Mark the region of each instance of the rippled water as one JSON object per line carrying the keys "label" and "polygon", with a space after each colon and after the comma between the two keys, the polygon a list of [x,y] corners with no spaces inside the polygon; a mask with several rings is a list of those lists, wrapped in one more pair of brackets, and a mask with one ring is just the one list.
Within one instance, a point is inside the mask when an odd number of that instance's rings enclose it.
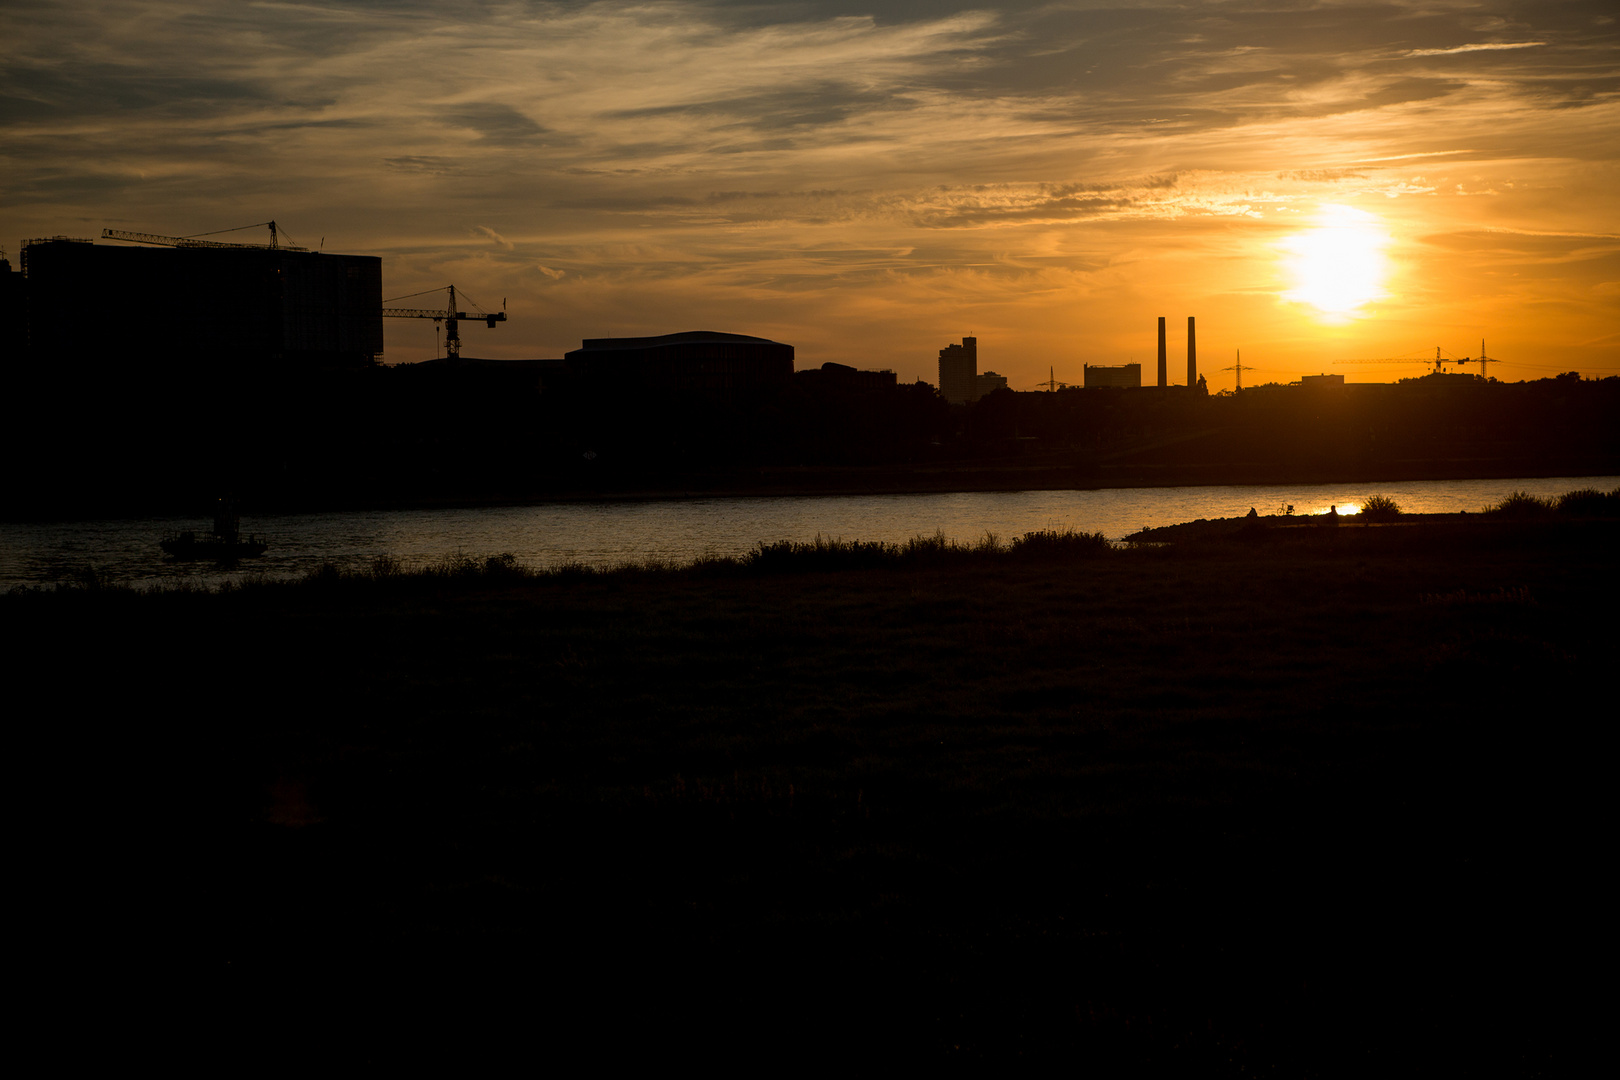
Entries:
{"label": "rippled water", "polygon": [[157,543],[180,529],[209,530],[207,519],[155,518],[84,522],[0,524],[0,589],[70,580],[92,571],[103,580],[140,586],[186,580],[210,584],[251,577],[296,578],[328,562],[347,569],[363,568],[378,556],[391,555],[408,568],[428,565],[450,556],[484,557],[509,552],[526,566],[541,568],[572,562],[601,566],[652,559],[685,562],[704,556],[738,556],[761,542],[826,537],[897,542],[938,531],[957,541],[973,541],[991,532],[1005,540],[1034,529],[1071,527],[1119,538],[1146,526],[1243,515],[1253,506],[1265,515],[1292,504],[1296,514],[1323,513],[1331,505],[1348,514],[1372,493],[1390,496],[1407,512],[1477,511],[1516,490],[1546,497],[1581,488],[1615,489],[1620,476],[1535,479],[1388,482],[1344,485],[1220,486],[986,493],[716,498],[460,509],[350,512],[242,518],[242,529],[268,540],[269,553],[234,570],[167,561]]}

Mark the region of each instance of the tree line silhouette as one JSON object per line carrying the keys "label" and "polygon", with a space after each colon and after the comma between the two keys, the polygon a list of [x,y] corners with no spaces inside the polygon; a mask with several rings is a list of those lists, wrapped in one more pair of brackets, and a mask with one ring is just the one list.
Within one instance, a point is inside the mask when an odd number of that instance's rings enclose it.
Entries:
{"label": "tree line silhouette", "polygon": [[1573,374],[1515,384],[1457,374],[1325,389],[1269,385],[1211,396],[1176,388],[996,391],[967,406],[949,406],[928,383],[857,387],[799,372],[783,386],[722,394],[649,392],[565,364],[485,361],[278,371],[155,354],[144,363],[12,367],[17,406],[7,432],[15,514],[136,512],[191,508],[229,492],[251,504],[286,508],[711,491],[929,490],[1609,473],[1620,468],[1620,377],[1586,381]]}

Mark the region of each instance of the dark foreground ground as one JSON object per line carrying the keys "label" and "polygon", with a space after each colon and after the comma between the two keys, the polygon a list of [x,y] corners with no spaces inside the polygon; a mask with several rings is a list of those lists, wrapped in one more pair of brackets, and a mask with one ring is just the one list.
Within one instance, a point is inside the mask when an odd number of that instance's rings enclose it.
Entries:
{"label": "dark foreground ground", "polygon": [[39,992],[114,1054],[229,1069],[255,1065],[623,1062],[783,1072],[810,1060],[867,1073],[891,1062],[1019,1061],[1102,1075],[1557,1075],[1573,1070],[1607,1005],[1588,980],[1610,962],[1602,866],[1609,862],[1606,733],[1613,724],[1619,522],[1451,520],[1408,526],[1233,531],[1151,549],[949,555],[843,570],[785,558],[780,565],[528,578],[493,571],[432,579],[331,580],[213,595],[138,596],[102,590],[0,597],[30,872],[24,875],[50,959]]}

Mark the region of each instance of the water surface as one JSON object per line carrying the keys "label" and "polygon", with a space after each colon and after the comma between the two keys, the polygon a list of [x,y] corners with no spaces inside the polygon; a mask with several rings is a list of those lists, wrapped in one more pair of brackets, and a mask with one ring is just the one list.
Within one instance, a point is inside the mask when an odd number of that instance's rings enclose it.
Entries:
{"label": "water surface", "polygon": [[458,556],[481,558],[509,552],[525,567],[545,568],[573,562],[599,567],[651,560],[685,563],[704,556],[739,556],[761,542],[823,537],[897,542],[938,532],[955,541],[972,542],[991,532],[1004,540],[1038,528],[1074,528],[1119,538],[1139,529],[1207,518],[1276,513],[1291,505],[1296,514],[1317,514],[1332,506],[1348,514],[1371,494],[1387,495],[1410,513],[1477,511],[1516,490],[1547,497],[1582,488],[1615,489],[1620,476],[1531,479],[1381,482],[1368,484],[1222,486],[886,495],[701,498],[636,502],[558,503],[519,507],[351,512],[243,517],[242,528],[269,541],[268,555],[233,569],[168,561],[157,546],[162,538],[185,528],[206,532],[211,524],[204,518],[150,518],[97,521],[0,524],[0,590],[70,580],[92,572],[104,581],[141,586],[187,581],[210,585],[252,577],[297,578],[329,562],[343,569],[363,569],[379,556],[392,556],[408,569]]}

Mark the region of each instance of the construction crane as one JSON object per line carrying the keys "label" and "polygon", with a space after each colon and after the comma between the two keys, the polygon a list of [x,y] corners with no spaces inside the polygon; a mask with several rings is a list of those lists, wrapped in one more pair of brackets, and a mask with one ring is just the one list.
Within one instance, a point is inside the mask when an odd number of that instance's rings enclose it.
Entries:
{"label": "construction crane", "polygon": [[1036,383],[1034,389],[1044,389],[1048,392],[1055,392],[1059,389],[1065,389],[1070,388],[1072,384],[1066,382],[1062,382],[1055,379],[1055,368],[1049,366],[1049,380]]}
{"label": "construction crane", "polygon": [[1333,362],[1337,364],[1400,363],[1405,364],[1427,363],[1433,364],[1435,373],[1443,372],[1446,364],[1462,365],[1472,363],[1479,363],[1483,372],[1490,359],[1484,353],[1484,342],[1482,338],[1481,356],[1459,358],[1443,356],[1443,350],[1437,346],[1433,360],[1408,357],[1354,359],[1338,360]]}
{"label": "construction crane", "polygon": [[[102,238],[138,243],[187,248],[236,248],[263,249],[298,252],[308,251],[307,248],[280,244],[277,223],[273,221],[185,237],[176,237],[104,228],[101,234]],[[270,234],[270,244],[257,244],[224,242],[199,239],[202,237],[260,227],[268,227]]]}
{"label": "construction crane", "polygon": [[[446,356],[453,363],[460,359],[460,340],[458,328],[458,321],[471,318],[484,321],[488,328],[494,328],[497,322],[508,321],[503,299],[503,311],[491,313],[480,310],[471,315],[457,308],[456,288],[453,284],[443,288],[448,294],[447,307],[442,310],[411,308],[382,308],[382,315],[386,317],[415,318],[428,318],[446,323]],[[393,299],[406,299],[441,290],[435,289]]]}

